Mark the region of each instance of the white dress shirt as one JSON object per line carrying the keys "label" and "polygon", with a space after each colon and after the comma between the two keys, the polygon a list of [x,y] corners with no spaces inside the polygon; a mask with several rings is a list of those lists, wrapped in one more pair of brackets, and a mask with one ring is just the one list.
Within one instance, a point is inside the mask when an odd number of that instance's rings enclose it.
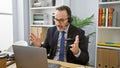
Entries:
{"label": "white dress shirt", "polygon": [[[62,37],[61,32],[59,32],[58,42],[57,47],[57,51],[55,55],[54,60],[58,60],[59,58],[60,47],[60,43],[61,37],[61,35]],[[70,25],[68,25],[68,27],[64,30],[65,34],[65,39],[67,39],[68,31]],[[66,61],[66,41],[65,41],[64,54],[64,61]],[[78,57],[79,56],[81,52],[79,48],[79,53],[74,56]]]}

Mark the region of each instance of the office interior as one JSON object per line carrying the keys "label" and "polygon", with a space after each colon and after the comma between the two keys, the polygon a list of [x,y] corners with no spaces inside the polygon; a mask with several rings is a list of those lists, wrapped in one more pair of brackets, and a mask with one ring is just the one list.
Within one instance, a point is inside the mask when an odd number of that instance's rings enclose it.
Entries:
{"label": "office interior", "polygon": [[[119,45],[116,47],[110,48],[109,46],[104,48],[104,47],[98,45],[98,41],[102,39],[105,41],[104,38],[104,34],[100,33],[99,30],[100,28],[98,26],[99,10],[98,10],[100,6],[99,2],[102,2],[102,0],[101,1],[99,0],[67,0],[65,1],[63,0],[63,2],[67,2],[72,11],[72,15],[76,16],[81,19],[84,19],[89,16],[94,15],[94,18],[93,16],[92,21],[93,23],[82,28],[85,32],[86,36],[90,34],[92,34],[89,37],[88,49],[89,53],[89,60],[88,65],[98,68],[103,68],[103,67],[109,65],[107,66],[112,65],[110,62],[112,62],[112,61],[116,63],[115,65],[117,64],[117,68],[118,68],[120,67],[120,58]],[[31,21],[30,14],[30,0],[5,0],[1,2],[0,3],[0,16],[1,20],[0,27],[0,38],[1,36],[0,49],[2,51],[7,50],[12,44],[18,41],[27,41],[28,45],[30,45],[30,43],[29,36],[31,27],[30,26],[31,23],[29,22]],[[102,51],[106,50],[111,50],[107,53],[105,53],[104,57],[106,57],[106,54],[113,54],[112,56],[113,56],[116,61],[107,59],[107,60],[104,61],[104,62],[98,59],[99,57],[97,56],[102,56],[101,53],[99,55],[98,50],[101,49]],[[114,37],[111,38],[113,38],[118,42],[116,43],[120,43],[120,39],[117,38],[119,37],[113,36],[117,34],[113,34],[113,35],[109,35]],[[118,36],[120,35],[119,27],[117,28],[109,28],[112,30],[117,31],[118,34],[117,35]],[[118,11],[120,11],[120,1],[118,0],[116,0],[115,4],[117,4],[118,9],[119,7]],[[103,65],[101,64],[107,64],[102,67],[101,67],[98,65]],[[110,51],[112,50],[117,52],[114,53]],[[98,33],[102,34],[103,35],[98,36],[100,35]],[[109,58],[109,56],[107,55],[107,58]],[[111,6],[109,5],[106,7]],[[103,29],[104,31],[104,26]],[[116,67],[112,67],[115,68],[116,68]],[[109,4],[111,3],[107,3]],[[106,32],[105,30],[104,32]],[[117,56],[117,60],[116,58]],[[106,67],[108,68],[110,67]],[[104,3],[103,4],[104,6]],[[8,9],[10,10],[7,10]],[[8,17],[5,17],[6,16]],[[107,31],[107,28],[106,29]],[[118,30],[115,30],[116,29]],[[100,37],[102,38],[99,38]]]}

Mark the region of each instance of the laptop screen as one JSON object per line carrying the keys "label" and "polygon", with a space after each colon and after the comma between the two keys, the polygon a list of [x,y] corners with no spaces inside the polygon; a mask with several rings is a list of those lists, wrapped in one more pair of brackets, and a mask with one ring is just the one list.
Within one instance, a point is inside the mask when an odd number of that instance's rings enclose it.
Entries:
{"label": "laptop screen", "polygon": [[31,46],[23,46],[13,45],[13,49],[15,56],[15,60],[17,68],[48,68],[48,64],[47,59],[46,49],[44,48],[35,47]]}

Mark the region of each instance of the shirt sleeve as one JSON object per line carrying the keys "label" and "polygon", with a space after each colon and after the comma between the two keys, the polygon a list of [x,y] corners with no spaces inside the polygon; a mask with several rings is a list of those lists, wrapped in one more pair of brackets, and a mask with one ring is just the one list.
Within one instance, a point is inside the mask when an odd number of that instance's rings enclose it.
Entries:
{"label": "shirt sleeve", "polygon": [[75,57],[79,57],[80,53],[81,55],[81,50],[79,48],[79,53],[74,55]]}

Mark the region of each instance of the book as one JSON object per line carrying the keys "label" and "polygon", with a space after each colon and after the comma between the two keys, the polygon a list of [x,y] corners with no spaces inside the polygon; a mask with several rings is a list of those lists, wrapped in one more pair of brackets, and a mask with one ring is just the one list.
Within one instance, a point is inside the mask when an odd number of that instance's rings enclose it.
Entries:
{"label": "book", "polygon": [[103,46],[107,46],[116,47],[120,47],[120,43],[109,42],[101,41],[97,43],[99,44],[97,45]]}
{"label": "book", "polygon": [[110,52],[109,51],[111,50],[107,49],[102,49],[102,61],[103,67],[101,68],[110,68],[109,65],[109,60],[110,62],[109,56]]}
{"label": "book", "polygon": [[97,68],[103,68],[103,62],[102,58],[103,54],[103,49],[99,48],[97,50]]}
{"label": "book", "polygon": [[106,19],[105,22],[106,20],[105,25],[107,28],[108,22],[108,8],[106,8]]}
{"label": "book", "polygon": [[107,2],[107,0],[102,0],[102,2]]}
{"label": "book", "polygon": [[98,19],[99,17],[98,22],[98,26],[102,26],[102,8],[99,8],[99,12],[98,16],[99,14]]}
{"label": "book", "polygon": [[52,6],[56,6],[56,0],[52,0]]}
{"label": "book", "polygon": [[31,33],[33,33],[36,37],[37,35],[37,27],[31,27]]}
{"label": "book", "polygon": [[110,58],[109,63],[109,68],[120,68],[118,67],[119,63],[119,51],[115,50],[109,50],[109,60]]}
{"label": "book", "polygon": [[112,0],[107,0],[107,2],[110,2]]}
{"label": "book", "polygon": [[105,26],[106,24],[106,8],[102,8],[102,26]]}
{"label": "book", "polygon": [[117,25],[117,12],[118,11],[114,10],[112,20],[112,27],[116,27]]}
{"label": "book", "polygon": [[108,27],[111,27],[112,25],[112,20],[114,8],[108,8]]}
{"label": "book", "polygon": [[109,0],[112,1],[118,1],[116,0]]}
{"label": "book", "polygon": [[118,11],[117,14],[117,22],[116,26],[119,27],[120,27],[120,11]]}

